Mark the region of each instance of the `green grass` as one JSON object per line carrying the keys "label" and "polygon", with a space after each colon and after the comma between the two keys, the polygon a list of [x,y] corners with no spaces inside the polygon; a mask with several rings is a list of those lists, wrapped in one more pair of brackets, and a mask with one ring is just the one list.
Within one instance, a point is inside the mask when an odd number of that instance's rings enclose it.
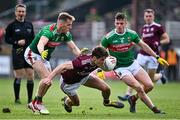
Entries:
{"label": "green grass", "polygon": [[[106,107],[103,106],[102,101],[101,92],[94,89],[89,88],[82,86],[78,91],[80,98],[80,107],[73,107],[73,113],[67,113],[64,109],[60,100],[65,94],[59,89],[59,84],[58,80],[55,80],[53,85],[48,92],[44,98],[44,102],[46,106],[50,111],[50,115],[34,115],[26,106],[27,99],[26,90],[26,80],[22,81],[21,86],[21,98],[22,104],[18,105],[14,104],[14,96],[12,84],[13,84],[13,80],[5,79],[0,79],[0,109],[7,107],[11,109],[11,113],[4,113],[0,112],[0,119],[139,119],[137,120],[144,119],[180,119],[180,93],[179,91],[180,87],[180,83],[170,83],[163,85],[156,84],[155,88],[149,95],[156,106],[157,106],[168,113],[164,115],[156,115],[149,110],[139,99],[137,105],[137,113],[133,114],[129,112],[129,106],[127,102],[124,102],[126,106],[122,109],[118,109]],[[117,95],[123,94],[126,88],[125,84],[119,81],[108,81],[108,83],[112,89],[111,99],[117,99]],[[38,81],[35,81],[35,88],[34,93],[36,92],[37,84],[38,86]],[[88,109],[92,107],[92,110]]]}

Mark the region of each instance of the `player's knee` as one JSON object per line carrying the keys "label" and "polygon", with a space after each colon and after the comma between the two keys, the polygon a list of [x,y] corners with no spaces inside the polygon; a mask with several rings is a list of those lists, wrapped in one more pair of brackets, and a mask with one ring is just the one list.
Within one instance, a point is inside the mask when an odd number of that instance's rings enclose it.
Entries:
{"label": "player's knee", "polygon": [[144,88],[146,93],[150,91],[154,88],[154,84],[153,83],[149,83],[145,85]]}
{"label": "player's knee", "polygon": [[22,73],[14,73],[15,78],[23,78],[24,74]]}
{"label": "player's knee", "polygon": [[26,79],[30,80],[34,80],[34,76],[32,75],[26,77],[28,78]]}
{"label": "player's knee", "polygon": [[29,73],[28,75],[27,73],[27,78],[33,80],[34,78],[34,74],[33,73]]}
{"label": "player's knee", "polygon": [[143,93],[144,91],[143,87],[140,85],[139,85],[134,88],[137,92],[138,93]]}

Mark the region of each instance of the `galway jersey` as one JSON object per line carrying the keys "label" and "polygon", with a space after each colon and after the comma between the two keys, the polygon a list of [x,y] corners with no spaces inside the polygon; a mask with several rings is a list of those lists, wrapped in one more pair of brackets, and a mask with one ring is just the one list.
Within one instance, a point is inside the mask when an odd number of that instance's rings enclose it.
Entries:
{"label": "galway jersey", "polygon": [[[161,25],[157,23],[153,22],[153,23],[149,25],[147,24],[145,24],[141,30],[142,40],[148,45],[149,45],[152,50],[157,54],[159,54],[159,52],[160,40],[163,33],[165,33],[165,31],[162,25]],[[148,55],[148,56],[150,55],[145,52],[146,51],[140,50],[140,53],[144,55]]]}
{"label": "galway jersey", "polygon": [[135,44],[133,43],[137,43],[141,40],[140,39],[137,33],[134,31],[127,28],[126,28],[124,33],[122,34],[118,34],[116,31],[116,29],[113,30],[104,36],[101,41],[101,45],[108,49],[111,56],[113,56],[117,58],[117,63],[116,68],[121,67],[126,67],[130,66],[133,62],[135,58],[134,57],[134,49],[133,51],[132,46]]}
{"label": "galway jersey", "polygon": [[68,70],[61,74],[64,82],[67,84],[73,84],[79,82],[80,82],[80,80],[87,76],[93,71],[98,68],[96,65],[92,65],[91,60],[92,59],[92,55],[88,54],[90,55],[82,55],[78,57],[72,61],[73,67],[73,69],[72,70]]}
{"label": "galway jersey", "polygon": [[68,42],[72,40],[72,34],[71,36],[70,32],[68,32],[65,34],[66,33],[61,33],[61,34],[57,32],[57,29],[56,24],[51,24],[44,27],[44,28],[40,30],[40,31],[36,36],[32,42],[29,46],[31,50],[35,53],[40,55],[40,54],[37,48],[37,45],[42,35],[43,36],[44,36],[48,38],[49,40],[47,44],[45,45],[44,50],[48,50],[48,53],[47,60],[49,60],[53,51],[54,51],[55,47],[60,45],[60,44],[64,42]]}

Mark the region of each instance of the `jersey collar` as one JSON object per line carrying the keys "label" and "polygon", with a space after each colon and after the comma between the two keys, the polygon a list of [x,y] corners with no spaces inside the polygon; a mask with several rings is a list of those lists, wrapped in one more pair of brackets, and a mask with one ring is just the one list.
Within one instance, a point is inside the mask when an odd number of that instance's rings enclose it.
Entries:
{"label": "jersey collar", "polygon": [[154,20],[151,24],[145,24],[145,27],[149,27],[155,24]]}
{"label": "jersey collar", "polygon": [[116,28],[115,30],[115,33],[119,35],[124,35],[126,33],[127,29],[126,27],[124,30],[124,33],[121,34],[117,32]]}

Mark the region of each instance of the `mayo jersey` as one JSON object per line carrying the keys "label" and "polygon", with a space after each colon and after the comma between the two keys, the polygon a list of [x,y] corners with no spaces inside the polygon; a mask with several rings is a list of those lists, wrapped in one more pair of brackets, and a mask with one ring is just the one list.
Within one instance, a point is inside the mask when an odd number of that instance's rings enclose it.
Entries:
{"label": "mayo jersey", "polygon": [[132,48],[132,45],[133,47],[134,43],[138,43],[140,40],[140,39],[137,33],[134,31],[127,28],[126,28],[124,33],[122,34],[118,34],[115,29],[110,32],[103,37],[101,41],[102,46],[103,46],[109,50],[111,56],[113,56],[117,58],[117,63],[116,68],[121,67],[125,67],[130,66],[133,62],[135,58],[134,57],[134,52]]}
{"label": "mayo jersey", "polygon": [[61,33],[61,34],[57,32],[57,29],[56,24],[50,24],[52,25],[48,25],[41,29],[39,33],[36,36],[32,42],[29,46],[31,50],[35,53],[40,55],[40,54],[37,48],[37,45],[42,35],[43,36],[44,36],[48,38],[49,40],[47,44],[45,45],[44,50],[48,50],[48,53],[47,60],[49,60],[53,51],[54,51],[55,47],[60,45],[60,44],[64,42],[68,42],[72,40],[72,34],[71,36],[70,32],[68,32],[65,34],[66,33]]}

